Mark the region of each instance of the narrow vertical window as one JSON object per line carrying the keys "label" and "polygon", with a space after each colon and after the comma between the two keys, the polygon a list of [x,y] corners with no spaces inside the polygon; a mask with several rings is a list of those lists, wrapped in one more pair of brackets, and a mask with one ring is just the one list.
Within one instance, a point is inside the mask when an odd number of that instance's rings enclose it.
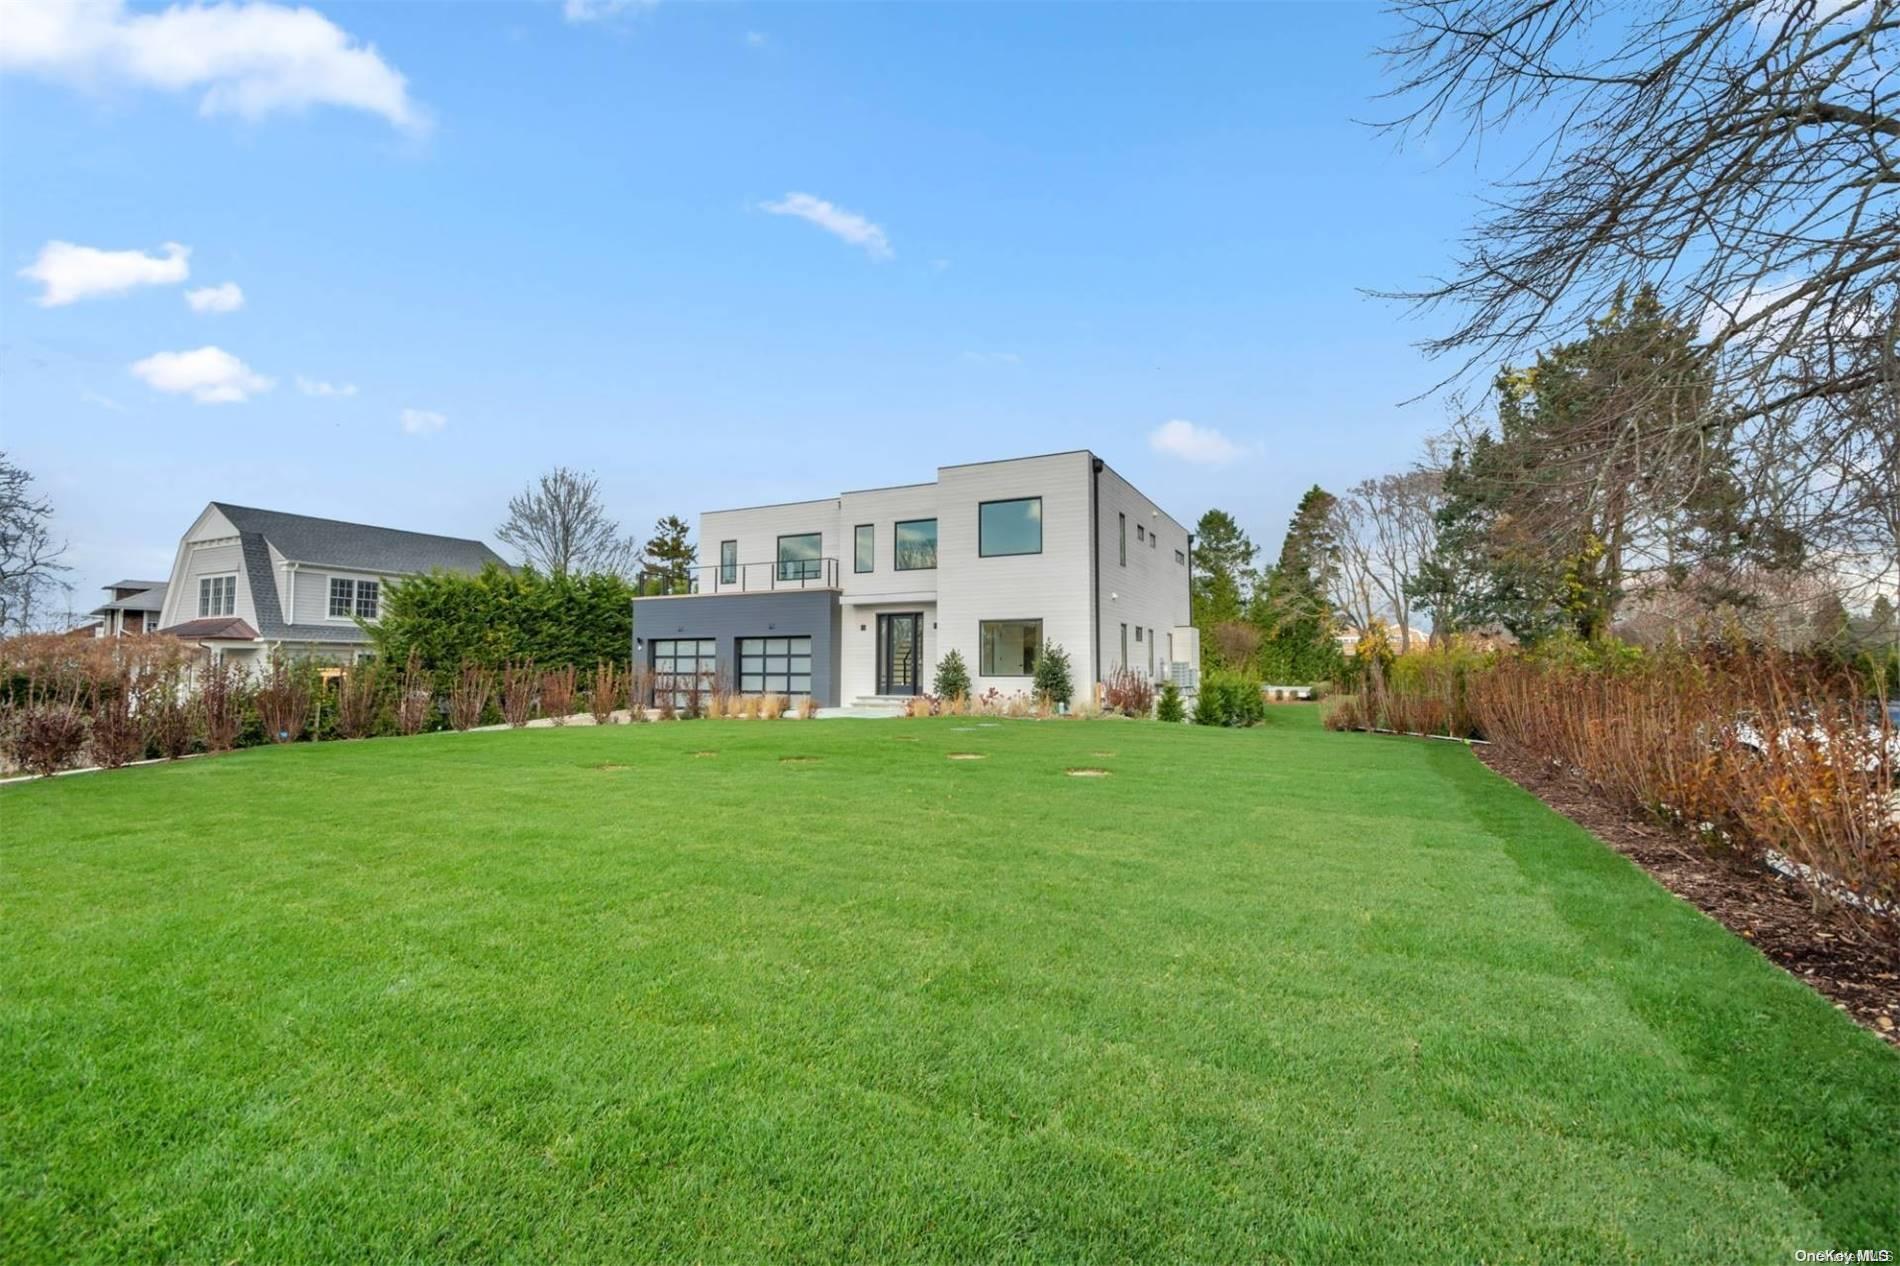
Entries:
{"label": "narrow vertical window", "polygon": [[875,540],[875,527],[871,524],[856,525],[854,532],[854,572],[860,574],[874,572]]}
{"label": "narrow vertical window", "polygon": [[738,584],[738,543],[736,539],[720,541],[720,565],[719,584],[724,585]]}
{"label": "narrow vertical window", "polygon": [[1118,533],[1119,559],[1120,565],[1125,567],[1127,563],[1127,521],[1125,513],[1119,513],[1118,518]]}
{"label": "narrow vertical window", "polygon": [[1120,625],[1120,660],[1118,666],[1125,669],[1128,664],[1128,626],[1125,622]]}

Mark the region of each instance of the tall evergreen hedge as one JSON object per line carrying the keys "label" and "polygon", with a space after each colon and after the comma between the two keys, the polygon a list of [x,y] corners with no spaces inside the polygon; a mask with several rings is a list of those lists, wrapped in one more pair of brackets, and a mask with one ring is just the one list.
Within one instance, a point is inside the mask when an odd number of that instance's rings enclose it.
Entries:
{"label": "tall evergreen hedge", "polygon": [[387,663],[403,664],[412,648],[418,651],[424,667],[438,674],[455,670],[465,663],[497,667],[511,659],[533,658],[537,665],[554,668],[570,665],[589,671],[600,659],[625,662],[631,653],[633,585],[616,575],[544,575],[529,567],[512,571],[492,564],[476,575],[440,572],[396,582],[385,591],[381,621],[369,627],[379,656]]}

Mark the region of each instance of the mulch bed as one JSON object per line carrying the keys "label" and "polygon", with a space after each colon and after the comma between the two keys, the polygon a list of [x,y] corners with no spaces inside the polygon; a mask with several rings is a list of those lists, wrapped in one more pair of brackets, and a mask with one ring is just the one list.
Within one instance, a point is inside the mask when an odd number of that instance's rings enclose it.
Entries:
{"label": "mulch bed", "polygon": [[1870,936],[1861,922],[1874,916],[1853,914],[1834,903],[1817,904],[1811,891],[1798,881],[1744,858],[1711,855],[1675,832],[1607,800],[1578,775],[1494,743],[1471,748],[1480,760],[1648,871],[1659,883],[1754,945],[1771,960],[1818,991],[1882,1039],[1900,1047],[1900,945]]}

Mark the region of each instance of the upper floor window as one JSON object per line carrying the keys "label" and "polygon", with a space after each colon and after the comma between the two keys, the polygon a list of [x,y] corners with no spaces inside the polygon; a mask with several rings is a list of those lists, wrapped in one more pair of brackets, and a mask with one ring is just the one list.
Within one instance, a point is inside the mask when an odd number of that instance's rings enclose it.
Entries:
{"label": "upper floor window", "polygon": [[1125,513],[1118,513],[1118,538],[1119,562],[1122,567],[1127,565],[1127,519]]}
{"label": "upper floor window", "polygon": [[1186,560],[1186,556],[1184,552],[1177,549],[1174,553],[1177,564],[1185,565]]}
{"label": "upper floor window", "polygon": [[201,578],[200,585],[198,613],[200,617],[228,615],[234,615],[236,579],[235,574]]}
{"label": "upper floor window", "polygon": [[896,570],[911,570],[934,569],[937,565],[937,520],[933,518],[894,523],[894,564]]}
{"label": "upper floor window", "polygon": [[1148,534],[1148,539],[1151,549],[1157,548],[1158,542],[1158,532],[1151,530]]}
{"label": "upper floor window", "polygon": [[1039,496],[1012,500],[984,502],[979,505],[979,556],[984,557],[1035,554],[1042,552],[1042,500]]}
{"label": "upper floor window", "polygon": [[859,573],[869,573],[874,571],[875,537],[874,524],[861,524],[854,528],[854,572]]}
{"label": "upper floor window", "polygon": [[822,533],[804,533],[777,537],[777,569],[779,580],[816,580],[822,578]]}
{"label": "upper floor window", "polygon": [[719,583],[728,585],[738,583],[738,542],[734,540],[722,540],[720,546]]}
{"label": "upper floor window", "polygon": [[1144,525],[1138,523],[1136,527],[1136,538],[1138,544],[1144,541],[1146,536]]}
{"label": "upper floor window", "polygon": [[379,581],[331,577],[329,589],[329,614],[330,618],[347,619],[355,616],[365,619],[374,619],[378,616],[380,589]]}

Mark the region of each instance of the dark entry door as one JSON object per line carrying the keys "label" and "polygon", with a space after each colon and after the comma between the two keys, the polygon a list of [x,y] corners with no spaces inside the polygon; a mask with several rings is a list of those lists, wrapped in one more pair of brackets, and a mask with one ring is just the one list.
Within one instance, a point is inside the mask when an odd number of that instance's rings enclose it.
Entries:
{"label": "dark entry door", "polygon": [[919,691],[919,664],[922,648],[921,613],[891,613],[878,615],[878,693],[884,695],[916,695]]}

